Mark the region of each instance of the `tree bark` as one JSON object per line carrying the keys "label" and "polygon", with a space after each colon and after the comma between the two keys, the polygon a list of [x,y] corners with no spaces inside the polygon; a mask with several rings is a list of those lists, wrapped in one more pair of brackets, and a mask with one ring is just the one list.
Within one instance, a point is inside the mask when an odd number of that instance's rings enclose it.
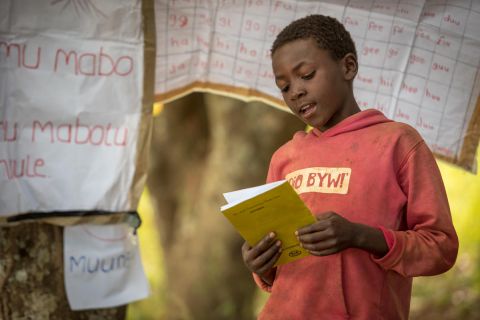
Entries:
{"label": "tree bark", "polygon": [[39,320],[63,320],[68,319],[76,320],[125,319],[126,306],[115,308],[81,311],[72,311],[69,307],[65,291],[63,265],[63,227],[40,223],[27,223],[14,226],[0,227],[0,320],[32,319]]}
{"label": "tree bark", "polygon": [[278,147],[289,139],[295,131],[304,129],[304,125],[292,115],[275,109],[258,102],[246,103],[229,98],[208,94],[194,94],[167,105],[154,124],[151,166],[148,184],[157,214],[166,264],[169,298],[167,319],[252,319],[253,309],[254,285],[251,275],[243,264],[240,251],[243,240],[218,210],[224,202],[221,193],[265,183],[270,156]]}

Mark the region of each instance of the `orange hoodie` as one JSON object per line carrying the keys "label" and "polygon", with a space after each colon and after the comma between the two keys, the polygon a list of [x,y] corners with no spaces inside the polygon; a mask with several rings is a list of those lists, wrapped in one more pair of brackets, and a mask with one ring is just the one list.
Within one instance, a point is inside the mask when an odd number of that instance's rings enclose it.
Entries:
{"label": "orange hoodie", "polygon": [[313,213],[333,211],[354,222],[365,224],[382,229],[390,250],[384,257],[378,258],[363,250],[352,248],[325,257],[311,256],[277,267],[274,285],[269,286],[254,274],[255,280],[259,286],[271,293],[258,319],[282,320],[305,319],[386,319],[391,320],[408,318],[413,276],[436,275],[446,271],[454,264],[458,249],[458,239],[452,223],[448,202],[441,176],[432,153],[417,132],[410,126],[388,120],[380,111],[366,110],[351,116],[323,133],[315,128],[310,133],[299,132],[272,156],[267,182],[287,179]]}

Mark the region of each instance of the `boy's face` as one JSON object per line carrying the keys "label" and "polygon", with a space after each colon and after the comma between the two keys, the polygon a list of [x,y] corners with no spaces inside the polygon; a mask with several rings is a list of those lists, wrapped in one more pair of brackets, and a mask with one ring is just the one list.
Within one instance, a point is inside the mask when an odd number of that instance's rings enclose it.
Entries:
{"label": "boy's face", "polygon": [[333,126],[349,116],[359,111],[358,106],[353,97],[352,86],[351,82],[355,76],[357,68],[356,60],[354,54],[347,54],[343,59],[336,61],[332,58],[329,52],[318,47],[314,39],[299,39],[285,44],[278,48],[272,56],[272,65],[276,83],[282,92],[284,100],[293,113],[301,119],[304,123],[323,131]]}

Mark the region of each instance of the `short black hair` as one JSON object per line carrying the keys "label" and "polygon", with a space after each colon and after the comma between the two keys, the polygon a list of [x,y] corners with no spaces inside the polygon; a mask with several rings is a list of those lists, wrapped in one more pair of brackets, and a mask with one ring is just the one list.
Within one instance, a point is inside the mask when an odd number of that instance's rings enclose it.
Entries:
{"label": "short black hair", "polygon": [[292,22],[283,29],[277,36],[271,48],[272,56],[278,48],[289,42],[301,39],[307,39],[311,38],[315,40],[319,48],[329,51],[334,60],[339,60],[349,53],[353,53],[357,57],[355,46],[349,32],[345,29],[344,25],[335,18],[318,14],[314,14],[303,17]]}

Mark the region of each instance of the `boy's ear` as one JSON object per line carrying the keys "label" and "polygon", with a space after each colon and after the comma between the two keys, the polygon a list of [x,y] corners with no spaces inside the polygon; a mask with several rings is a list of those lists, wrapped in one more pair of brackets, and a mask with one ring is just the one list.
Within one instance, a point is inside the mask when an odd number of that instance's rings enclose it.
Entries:
{"label": "boy's ear", "polygon": [[349,53],[344,56],[342,60],[343,62],[343,68],[345,80],[349,81],[354,79],[358,71],[358,64],[356,56],[352,53]]}

